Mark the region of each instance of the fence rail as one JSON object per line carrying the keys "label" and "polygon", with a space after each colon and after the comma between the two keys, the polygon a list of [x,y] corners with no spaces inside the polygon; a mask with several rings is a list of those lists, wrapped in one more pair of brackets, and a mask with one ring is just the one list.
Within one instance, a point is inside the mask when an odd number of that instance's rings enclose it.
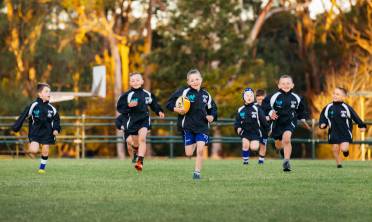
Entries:
{"label": "fence rail", "polygon": [[[83,114],[79,116],[61,116],[61,127],[72,127],[79,130],[79,133],[75,135],[59,135],[56,142],[74,144],[81,146],[81,157],[85,158],[85,145],[93,143],[111,143],[115,144],[124,142],[122,136],[112,135],[87,135],[86,132],[87,128],[92,127],[115,127],[114,124],[115,117],[111,116],[87,116]],[[168,131],[168,135],[164,136],[149,135],[146,142],[153,144],[168,144],[169,148],[170,157],[173,157],[174,151],[174,145],[183,143],[183,140],[181,136],[174,135],[176,131],[177,118],[173,117],[162,119],[155,117],[154,116],[152,124],[153,128],[164,128]],[[8,151],[17,156],[17,158],[20,153],[18,145],[15,150],[9,148],[10,144],[22,145],[28,142],[27,136],[11,135],[9,133],[9,129],[18,116],[0,116],[0,127],[1,131],[0,138],[0,146],[3,145],[8,146]],[[311,144],[311,157],[315,159],[315,153],[316,145],[327,143],[327,139],[317,138],[316,131],[318,128],[318,121],[313,119],[308,122],[312,129],[310,138],[293,138],[291,142],[296,143]],[[241,139],[237,136],[212,136],[210,139],[210,143],[234,144],[241,143]],[[371,151],[372,139],[368,138],[363,140],[354,140],[353,144],[361,144],[362,154],[362,160],[367,152],[369,160],[371,157]],[[212,124],[212,127],[216,126],[221,127],[233,127],[234,119],[222,118]],[[372,121],[366,121],[366,125],[372,125]],[[268,143],[273,143],[273,139],[269,139]],[[3,134],[4,131],[8,131],[8,135]],[[365,138],[365,136],[361,136],[361,138]],[[80,153],[78,157],[80,159]]]}

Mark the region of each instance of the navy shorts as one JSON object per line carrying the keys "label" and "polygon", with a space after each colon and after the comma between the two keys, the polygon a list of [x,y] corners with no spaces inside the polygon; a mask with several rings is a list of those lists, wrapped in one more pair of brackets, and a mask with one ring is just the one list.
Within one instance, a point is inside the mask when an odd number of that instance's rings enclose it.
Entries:
{"label": "navy shorts", "polygon": [[194,144],[198,141],[206,142],[204,143],[208,145],[209,137],[207,134],[199,133],[194,133],[190,131],[184,130],[183,133],[184,142],[185,146]]}
{"label": "navy shorts", "polygon": [[262,144],[266,146],[267,145],[268,137],[261,137],[259,141],[261,145]]}
{"label": "navy shorts", "polygon": [[256,140],[260,140],[261,136],[257,133],[251,132],[245,131],[247,130],[242,129],[239,135],[242,139],[245,138],[250,141]]}
{"label": "navy shorts", "polygon": [[271,137],[275,139],[276,140],[282,140],[282,137],[285,131],[289,131],[293,133],[295,130],[296,129],[296,125],[292,122],[291,122],[288,124],[277,124],[275,121],[272,126],[272,130]]}

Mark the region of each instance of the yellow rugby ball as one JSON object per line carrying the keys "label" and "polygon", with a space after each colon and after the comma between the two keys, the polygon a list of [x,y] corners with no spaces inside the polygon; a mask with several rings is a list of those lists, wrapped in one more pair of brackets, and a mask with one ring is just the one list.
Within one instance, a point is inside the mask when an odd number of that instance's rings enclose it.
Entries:
{"label": "yellow rugby ball", "polygon": [[185,112],[186,114],[189,111],[190,107],[191,104],[189,99],[187,97],[181,96],[176,100],[176,107],[179,108],[183,109]]}

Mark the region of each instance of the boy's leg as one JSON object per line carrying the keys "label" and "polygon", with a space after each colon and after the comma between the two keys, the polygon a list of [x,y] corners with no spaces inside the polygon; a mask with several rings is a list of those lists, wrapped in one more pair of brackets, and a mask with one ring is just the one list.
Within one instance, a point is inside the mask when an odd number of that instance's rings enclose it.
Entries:
{"label": "boy's leg", "polygon": [[291,140],[292,132],[290,131],[285,131],[283,134],[282,138],[282,142],[284,151],[284,158],[283,167],[283,171],[291,171],[291,168],[289,162],[291,155],[292,149]]}
{"label": "boy's leg", "polygon": [[138,171],[141,171],[143,166],[143,161],[146,151],[146,138],[148,130],[146,127],[142,127],[138,132],[138,146],[139,144],[138,153],[138,159],[136,164],[135,167]]}
{"label": "boy's leg", "polygon": [[338,144],[333,144],[332,146],[332,150],[334,158],[335,158],[336,162],[338,168],[342,168],[341,161],[341,157],[339,155],[340,149],[340,145]]}
{"label": "boy's leg", "polygon": [[41,174],[45,173],[45,168],[47,164],[49,153],[49,145],[45,144],[46,145],[42,145],[41,154],[41,158],[40,162],[39,171],[37,171]]}
{"label": "boy's leg", "polygon": [[196,157],[195,168],[195,172],[200,174],[202,168],[203,158],[203,153],[205,145],[205,142],[203,141],[197,141],[196,144]]}
{"label": "boy's leg", "polygon": [[128,152],[132,160],[132,163],[136,163],[138,155],[139,144],[138,139],[138,135],[129,135],[126,141],[127,141]]}
{"label": "boy's leg", "polygon": [[258,151],[259,147],[259,141],[257,140],[254,140],[250,141],[250,149],[253,151]]}
{"label": "boy's leg", "polygon": [[243,165],[247,165],[249,162],[249,158],[250,154],[249,149],[250,143],[248,139],[244,138],[242,138],[242,151]]}
{"label": "boy's leg", "polygon": [[258,162],[259,164],[263,164],[264,163],[264,159],[266,154],[266,146],[267,140],[267,138],[265,142],[265,139],[263,139],[262,143],[259,144],[259,158]]}
{"label": "boy's leg", "polygon": [[349,155],[349,142],[343,142],[339,145],[340,147],[340,149],[343,153],[344,157],[348,157]]}
{"label": "boy's leg", "polygon": [[38,142],[32,141],[29,145],[29,149],[28,151],[31,157],[34,158],[37,153],[38,153],[40,145]]}
{"label": "boy's leg", "polygon": [[195,143],[190,145],[185,145],[185,155],[190,158],[192,157],[196,147],[196,144]]}

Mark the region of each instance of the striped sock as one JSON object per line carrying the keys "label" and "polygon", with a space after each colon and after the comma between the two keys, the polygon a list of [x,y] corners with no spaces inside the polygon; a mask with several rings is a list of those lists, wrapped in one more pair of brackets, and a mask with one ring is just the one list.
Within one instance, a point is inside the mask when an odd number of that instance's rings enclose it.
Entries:
{"label": "striped sock", "polygon": [[259,162],[259,163],[263,163],[265,159],[263,155],[259,155],[259,160],[258,158]]}
{"label": "striped sock", "polygon": [[48,160],[48,156],[41,156],[40,164],[39,169],[44,170],[46,166]]}
{"label": "striped sock", "polygon": [[247,150],[248,151],[242,150],[242,155],[243,161],[244,163],[248,162],[250,154],[250,152],[251,151]]}

